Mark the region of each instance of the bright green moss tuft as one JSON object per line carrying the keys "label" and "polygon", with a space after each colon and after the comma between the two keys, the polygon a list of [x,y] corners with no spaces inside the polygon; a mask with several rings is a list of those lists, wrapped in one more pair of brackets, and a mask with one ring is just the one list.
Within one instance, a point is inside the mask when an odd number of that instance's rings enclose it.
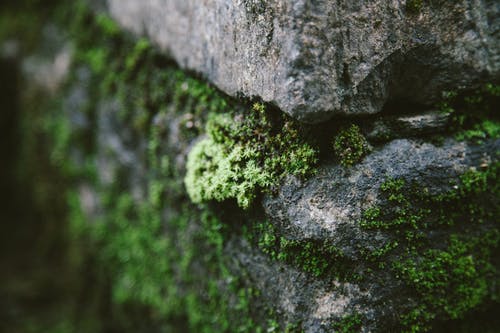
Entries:
{"label": "bright green moss tuft", "polygon": [[349,128],[342,130],[335,138],[333,144],[334,151],[340,162],[344,166],[348,167],[353,165],[359,162],[369,151],[369,147],[368,143],[366,139],[361,132],[359,126],[352,124]]}
{"label": "bright green moss tuft", "polygon": [[263,190],[277,184],[285,174],[304,176],[310,175],[317,160],[317,151],[300,138],[294,124],[291,120],[286,120],[282,128],[277,130],[262,104],[256,103],[249,114],[224,113],[211,115],[206,126],[207,137],[196,144],[189,154],[186,169],[185,185],[188,193],[193,202],[198,203],[211,200],[221,201],[232,198],[236,199],[239,206],[243,208],[249,207],[259,190]]}
{"label": "bright green moss tuft", "polygon": [[255,161],[256,156],[256,152],[252,150],[246,151],[240,144],[228,152],[225,145],[214,142],[210,139],[204,139],[194,147],[189,156],[187,164],[187,174],[185,180],[186,187],[189,195],[192,201],[198,203],[208,200],[213,200],[222,201],[229,198],[236,198],[239,205],[244,208],[248,207],[255,196],[255,191],[256,187],[265,187],[271,185],[271,175],[258,166]]}

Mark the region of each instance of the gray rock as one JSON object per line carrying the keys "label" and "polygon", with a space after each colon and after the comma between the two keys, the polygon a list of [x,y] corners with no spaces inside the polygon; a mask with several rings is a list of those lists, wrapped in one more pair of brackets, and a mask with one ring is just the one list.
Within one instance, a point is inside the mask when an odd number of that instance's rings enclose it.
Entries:
{"label": "gray rock", "polygon": [[[436,2],[425,5],[421,13],[407,14],[400,3],[355,5],[297,3],[293,6],[272,2],[239,2],[213,5],[219,10],[213,12],[203,3],[158,0],[142,2],[108,0],[111,12],[124,24],[139,32],[146,32],[185,67],[198,70],[232,94],[255,94],[275,103],[300,119],[316,122],[336,112],[369,113],[378,111],[387,99],[402,97],[418,102],[452,83],[461,74],[464,80],[458,82],[468,84],[484,74],[486,79],[498,71],[497,51],[485,36],[496,37],[487,27],[474,27],[485,39],[484,47],[469,48],[476,40],[458,32],[466,25],[445,26],[463,16],[497,9],[492,2],[479,2],[476,7],[458,11],[464,4],[443,3],[440,16]],[[479,145],[447,139],[441,147],[411,139],[400,139],[377,147],[357,165],[347,168],[324,161],[316,175],[307,181],[289,177],[282,185],[275,196],[267,195],[263,201],[265,216],[276,228],[276,236],[300,242],[324,241],[338,249],[349,263],[353,276],[366,272],[369,265],[360,248],[374,252],[392,239],[388,232],[361,229],[359,222],[365,209],[385,203],[380,186],[388,177],[414,181],[434,195],[451,188],[459,175],[470,169],[480,169],[500,159],[500,140],[492,140]],[[333,326],[352,314],[362,314],[361,332],[388,332],[398,325],[398,315],[416,305],[411,290],[387,270],[375,268],[368,279],[362,280],[330,276],[320,276],[265,254],[239,233],[232,233],[224,244],[223,254],[233,275],[243,280],[243,285],[261,292],[262,304],[251,304],[257,312],[272,308],[283,323],[298,323],[306,333],[331,332]],[[85,110],[90,98],[91,73],[86,68],[78,68],[75,80],[65,93],[62,115],[70,122],[72,132],[79,134],[91,129],[96,142],[95,161],[100,186],[111,189],[118,183],[120,191],[127,192],[140,206],[148,197],[148,186],[150,179],[166,181],[148,161],[148,138],[143,131],[138,135],[132,123],[119,114],[127,106],[114,96],[100,96],[96,102],[93,121]],[[165,191],[169,202],[161,214],[166,236],[180,254],[183,261],[172,263],[180,294],[186,294],[193,283],[200,294],[206,294],[203,283],[207,281],[211,268],[203,255],[190,259],[202,223],[195,218],[188,220],[186,230],[175,225],[185,206],[195,211],[195,207],[186,205],[182,179],[184,174],[186,154],[197,139],[182,133],[188,128],[202,126],[190,111],[189,103],[186,107],[170,105],[152,115],[150,126],[161,132],[158,156],[168,156],[170,180]],[[382,136],[408,137],[444,132],[448,119],[446,115],[431,112],[408,116],[394,115],[364,118],[369,139],[378,139]],[[84,214],[95,221],[105,208],[100,201],[98,188],[82,180],[76,187]],[[84,165],[87,155],[80,145],[70,148],[71,160]],[[57,61],[46,62],[48,70],[40,73],[59,73]],[[424,29],[422,40],[415,41],[409,37],[414,29]],[[27,61],[25,74],[34,73],[41,66]],[[179,272],[185,269],[201,281],[190,282]],[[401,68],[405,63],[413,68],[402,74]],[[266,325],[267,317],[264,313],[257,323]],[[371,17],[381,17],[380,23],[368,22]],[[161,14],[173,19],[167,24],[162,21]],[[235,38],[226,40],[226,34],[234,34]],[[180,267],[185,261],[191,264],[186,268]],[[480,17],[468,22],[481,22]],[[423,60],[416,55],[429,55]]]}
{"label": "gray rock", "polygon": [[[41,37],[42,46],[36,55],[32,55],[23,59],[22,66],[23,75],[30,79],[30,83],[40,89],[44,90],[53,95],[60,89],[62,84],[69,74],[73,50],[70,44],[66,42],[64,45],[63,33],[55,25],[48,25],[43,29]],[[4,50],[7,54],[15,52],[16,45],[16,41],[11,41],[4,46]]]}
{"label": "gray rock", "polygon": [[284,183],[276,196],[267,195],[263,203],[267,214],[289,239],[320,239],[331,238],[334,244],[342,248],[345,253],[353,253],[352,244],[358,242],[372,242],[372,239],[364,239],[365,236],[358,226],[362,211],[379,204],[380,185],[388,178],[402,178],[408,181],[418,180],[419,186],[426,189],[432,194],[438,194],[450,190],[454,179],[471,168],[479,170],[500,157],[495,153],[500,150],[500,139],[480,146],[449,140],[440,147],[416,141],[403,139],[392,141],[366,157],[360,164],[347,168],[335,164],[323,165],[315,176],[306,182],[302,182],[291,176]]}
{"label": "gray rock", "polygon": [[[418,180],[418,185],[427,189],[428,193],[439,194],[451,189],[454,185],[458,176],[468,170],[482,168],[499,159],[500,139],[480,146],[447,140],[441,147],[404,139],[392,141],[369,155],[358,165],[348,168],[333,164],[322,166],[316,176],[304,183],[290,176],[284,183],[276,196],[268,195],[263,202],[267,216],[286,239],[303,241],[324,240],[342,251],[356,274],[365,275],[364,266],[368,262],[359,249],[365,249],[371,252],[387,243],[391,238],[389,232],[368,230],[359,227],[363,210],[385,203],[380,187],[386,178],[403,178],[409,182]],[[336,279],[319,282],[309,275],[307,284],[303,282],[300,274],[288,267],[268,272],[277,263],[263,264],[264,259],[259,259],[249,251],[243,251],[235,255],[253,276],[253,281],[258,281],[271,303],[279,306],[285,317],[299,316],[305,332],[319,332],[328,331],[329,324],[350,313],[363,314],[362,332],[377,332],[392,331],[398,324],[397,314],[403,313],[413,301],[407,287],[393,274],[384,268],[374,269],[369,278],[359,281],[340,281]],[[280,296],[302,309],[296,313],[294,307],[279,301]],[[396,258],[403,253],[392,253],[384,267],[390,267],[390,258]],[[301,291],[287,295],[286,290]]]}
{"label": "gray rock", "polygon": [[[323,333],[330,332],[331,322],[339,319],[350,313],[357,311],[369,318],[377,314],[373,308],[360,308],[358,304],[365,303],[369,300],[376,301],[366,290],[361,290],[359,285],[347,282],[316,280],[310,278],[307,274],[285,264],[271,260],[260,252],[250,246],[245,240],[233,238],[228,244],[225,251],[228,257],[233,259],[230,267],[235,273],[246,278],[254,287],[261,291],[265,304],[272,307],[277,313],[281,319],[288,323],[301,322],[304,333]],[[367,325],[363,328],[363,332],[369,332],[371,327]]]}
{"label": "gray rock", "polygon": [[424,135],[430,135],[438,133],[444,134],[449,130],[450,118],[450,114],[437,111],[430,111],[428,112],[410,115],[398,116],[388,116],[368,122],[367,126],[364,126],[367,140],[380,141],[388,141],[389,139],[409,137],[418,137]]}
{"label": "gray rock", "polygon": [[467,88],[484,81],[498,79],[500,67],[499,37],[500,33],[500,7],[496,0],[441,1],[423,2],[419,10],[408,9],[405,1],[262,1],[258,0],[201,2],[194,0],[107,0],[110,13],[122,25],[136,33],[147,36],[185,68],[197,71],[230,95],[256,96],[273,103],[295,118],[308,122],[319,122],[337,114],[369,114],[379,112],[387,101],[401,98],[416,103],[429,105],[436,101],[443,90]]}

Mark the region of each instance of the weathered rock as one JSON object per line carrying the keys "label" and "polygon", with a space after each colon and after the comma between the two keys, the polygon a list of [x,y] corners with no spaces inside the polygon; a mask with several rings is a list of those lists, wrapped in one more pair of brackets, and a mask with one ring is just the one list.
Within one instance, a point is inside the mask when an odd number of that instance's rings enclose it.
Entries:
{"label": "weathered rock", "polygon": [[443,90],[471,87],[481,81],[498,79],[500,68],[499,36],[500,32],[500,6],[493,0],[455,2],[451,1],[410,1],[369,1],[262,1],[258,0],[201,2],[193,0],[185,1],[149,0],[108,0],[109,11],[118,22],[138,34],[146,35],[177,61],[182,67],[197,71],[230,95],[256,96],[273,103],[292,116],[307,122],[318,122],[337,114],[367,114],[379,112],[388,100],[403,99],[415,103],[428,105],[436,101]]}
{"label": "weathered rock", "polygon": [[[417,301],[397,274],[390,273],[391,261],[405,256],[405,248],[397,249],[383,259],[383,265],[369,270],[369,276],[365,266],[370,263],[365,253],[373,253],[395,239],[390,229],[372,230],[363,228],[360,223],[364,219],[363,212],[372,207],[387,207],[387,196],[382,195],[381,186],[387,179],[403,179],[409,184],[415,181],[420,192],[435,196],[457,188],[457,178],[469,170],[480,170],[497,161],[500,147],[500,139],[480,146],[449,140],[441,147],[404,139],[392,141],[366,157],[363,162],[351,168],[345,168],[334,164],[322,166],[316,176],[306,182],[290,177],[283,185],[276,196],[266,196],[263,204],[267,215],[285,239],[302,242],[325,241],[341,251],[345,260],[349,260],[351,269],[357,274],[370,277],[359,281],[340,281],[335,279],[325,286],[319,287],[314,282],[304,283],[293,277],[283,278],[290,274],[286,269],[270,274],[261,274],[255,279],[265,286],[270,285],[268,294],[274,304],[280,305],[279,297],[273,296],[272,290],[301,290],[303,294],[318,292],[315,296],[305,295],[294,303],[302,305],[301,318],[306,332],[328,332],[328,325],[339,313],[344,316],[354,312],[363,315],[362,331],[387,331],[398,327],[399,315],[411,304]],[[441,247],[442,236],[452,234],[452,230],[443,231],[438,227],[426,231],[430,240],[427,244],[428,249]],[[252,264],[248,258],[241,263],[254,275],[263,270],[263,264]],[[494,218],[485,224],[482,228],[494,228]],[[280,304],[283,312],[290,316],[293,311]],[[403,219],[410,220],[410,215],[406,212]],[[321,311],[321,320],[316,316]],[[323,325],[315,326],[319,321]]]}
{"label": "weathered rock", "polygon": [[[260,203],[254,204],[255,211],[240,211],[229,201],[199,207],[190,203],[183,186],[188,151],[204,135],[203,128],[211,113],[224,112],[222,105],[247,110],[249,106],[222,97],[208,85],[184,74],[151,49],[140,56],[126,57],[134,44],[113,34],[98,44],[74,49],[85,58],[90,47],[103,48],[109,70],[91,69],[94,58],[76,61],[65,89],[58,60],[70,56],[65,40],[49,59],[24,61],[25,75],[55,80],[32,80],[45,91],[59,90],[60,108],[47,115],[59,163],[78,167],[72,184],[80,211],[75,215],[98,228],[89,236],[98,238],[87,247],[100,251],[98,260],[89,260],[92,269],[106,272],[113,305],[105,298],[108,312],[125,311],[113,320],[120,322],[138,307],[136,322],[158,321],[162,329],[145,331],[248,331],[276,331],[292,324],[299,331],[314,333],[338,331],[383,332],[428,329],[438,321],[459,318],[485,305],[498,294],[498,253],[497,199],[498,185],[485,189],[483,174],[498,165],[500,142],[485,134],[481,142],[459,142],[448,136],[439,147],[417,137],[445,133],[450,115],[410,106],[412,114],[385,113],[355,119],[374,149],[359,164],[346,168],[332,161],[331,139],[340,125],[329,122],[310,130],[320,141],[321,157],[316,175],[305,181],[290,176]],[[498,51],[491,46],[497,36],[494,15],[487,25],[481,15],[497,9],[490,0],[477,4],[425,2],[419,14],[396,2],[371,4],[244,2],[208,4],[204,2],[108,0],[111,12],[126,26],[150,36],[186,68],[197,69],[230,94],[260,95],[302,120],[317,122],[335,113],[376,113],[389,98],[401,98],[425,104],[461,75],[460,86],[493,77],[498,70]],[[439,195],[451,194],[458,196],[472,190],[473,202],[451,198],[464,207],[446,207]],[[405,180],[398,193],[386,193],[386,180]],[[365,225],[367,210],[380,207],[380,218]],[[419,193],[435,198],[432,215]],[[471,170],[485,171],[463,183],[459,178]],[[250,319],[243,328],[231,325],[239,319]],[[455,239],[463,240],[458,250],[449,250]],[[484,22],[485,26],[466,27],[467,22]],[[405,276],[409,270],[419,277],[412,280]],[[484,46],[469,47],[484,37]],[[496,234],[497,245],[489,244]],[[433,268],[426,272],[426,260]],[[450,217],[445,210],[459,213]],[[471,14],[469,21],[458,19]],[[401,66],[410,66],[403,74]],[[441,214],[450,220],[439,220]]]}
{"label": "weathered rock", "polygon": [[[70,67],[72,55],[72,51],[71,47],[68,43],[62,47],[59,46],[65,41],[62,33],[55,25],[47,25],[42,32],[43,48],[34,56],[29,57],[23,61],[23,74],[32,80],[31,84],[52,94],[58,90],[68,75]],[[15,48],[15,42],[13,41],[5,46],[3,51],[8,53],[14,51],[8,49]]]}
{"label": "weathered rock", "polygon": [[273,305],[273,310],[277,312],[282,320],[289,323],[298,322],[302,323],[302,330],[306,333],[323,333],[330,332],[331,323],[336,320],[340,320],[347,314],[357,311],[362,312],[366,317],[371,319],[372,323],[365,325],[362,332],[369,332],[373,327],[373,319],[381,312],[373,308],[366,307],[360,308],[358,303],[377,302],[376,297],[365,290],[361,290],[359,285],[355,283],[312,279],[305,273],[282,263],[270,260],[259,251],[249,245],[244,239],[234,239],[227,245],[226,252],[233,261],[232,269],[240,274],[244,271],[249,283],[262,292],[265,303]]}
{"label": "weathered rock", "polygon": [[[355,243],[358,238],[363,237],[356,226],[363,210],[380,203],[378,198],[381,184],[388,178],[403,178],[409,181],[418,180],[420,186],[435,194],[449,190],[450,182],[471,168],[480,169],[490,164],[499,157],[494,153],[500,149],[500,141],[495,141],[483,146],[470,145],[449,141],[440,148],[431,144],[403,139],[393,141],[369,155],[359,164],[351,168],[344,168],[336,164],[323,166],[315,177],[304,183],[292,177],[281,187],[278,196],[268,196],[264,202],[267,214],[275,220],[290,237],[299,239],[332,237],[334,242],[346,246],[345,250],[349,253],[350,241]],[[356,229],[346,233],[352,226]]]}
{"label": "weathered rock", "polygon": [[437,133],[445,133],[449,130],[450,120],[450,114],[437,111],[429,111],[429,112],[410,115],[398,116],[388,116],[366,122],[365,129],[367,133],[366,136],[368,140],[379,141],[385,141],[396,138],[413,137],[417,137],[429,134],[431,135]]}

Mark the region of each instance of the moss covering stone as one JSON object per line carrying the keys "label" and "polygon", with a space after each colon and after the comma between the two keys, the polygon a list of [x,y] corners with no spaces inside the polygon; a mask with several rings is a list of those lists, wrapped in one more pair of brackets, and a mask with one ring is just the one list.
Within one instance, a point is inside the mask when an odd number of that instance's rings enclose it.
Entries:
{"label": "moss covering stone", "polygon": [[[148,189],[149,203],[135,204],[130,197],[112,194],[106,204],[110,216],[100,224],[116,237],[105,241],[103,264],[111,268],[113,302],[119,313],[127,303],[146,308],[160,325],[186,317],[188,329],[204,332],[279,330],[282,326],[271,318],[266,327],[257,329],[251,304],[259,292],[237,284],[238,278],[228,273],[223,253],[226,226],[205,206],[202,213],[187,207],[169,223],[172,232],[183,241],[181,246],[172,244],[162,233],[158,214],[161,208],[184,196],[175,168],[170,168],[175,155],[161,150],[162,124],[154,124],[154,119],[171,116],[172,108],[178,114],[192,115],[183,118],[181,135],[189,141],[203,133],[204,138],[195,143],[189,154],[184,182],[191,200],[196,203],[234,199],[240,207],[248,208],[259,192],[274,187],[287,173],[304,177],[312,173],[317,160],[317,151],[306,141],[293,121],[274,113],[258,102],[246,108],[239,108],[208,85],[170,66],[163,65],[158,56],[145,40],[132,46],[108,26],[104,45],[118,43],[124,48],[86,53],[82,57],[82,62],[88,64],[100,80],[102,93],[117,92],[125,107],[120,113],[122,122],[132,122],[139,136],[149,133],[149,168],[152,176]],[[390,206],[374,207],[366,211],[360,225],[367,230],[386,230],[394,236],[389,242],[370,252],[361,251],[372,269],[389,269],[413,290],[419,302],[408,307],[408,312],[401,315],[401,327],[410,331],[427,330],[436,318],[458,318],[490,297],[495,269],[490,263],[499,243],[494,230],[477,231],[464,238],[458,226],[463,226],[463,220],[474,224],[492,218],[495,210],[480,208],[489,205],[498,211],[498,203],[494,199],[497,166],[492,166],[485,172],[472,171],[461,177],[459,189],[439,196],[427,195],[425,189],[412,188],[402,179],[389,179],[380,187]],[[353,281],[363,279],[354,273],[339,250],[325,242],[289,240],[282,236],[268,223],[261,223],[248,236],[272,259],[282,261],[318,278],[348,278]],[[334,141],[334,150],[341,164],[347,167],[356,164],[370,149],[358,126],[353,125],[338,133]],[[193,290],[181,295],[177,284],[200,284],[189,272],[201,257],[213,271],[201,285],[209,293],[204,296]],[[429,231],[438,228],[457,228],[457,232],[443,240],[444,247],[439,249],[428,248],[426,240]],[[335,326],[338,330],[353,331],[358,327],[361,315],[353,313]],[[190,238],[186,238],[193,220],[203,220],[202,228]],[[167,262],[180,262],[180,275],[173,273]],[[158,253],[158,264],[147,264],[154,253]],[[221,280],[235,281],[228,285],[220,285]],[[119,61],[121,52],[126,52],[125,61]],[[152,249],[144,253],[144,242]],[[128,308],[119,318],[130,315]],[[107,21],[100,17],[97,26]],[[160,253],[172,253],[162,259]],[[187,246],[194,241],[200,246]],[[401,258],[393,253],[406,253]],[[109,73],[103,68],[114,68]],[[451,211],[452,206],[461,208]]]}
{"label": "moss covering stone", "polygon": [[317,161],[317,151],[307,143],[301,139],[295,123],[290,119],[286,119],[278,124],[272,122],[270,115],[263,104],[255,103],[248,112],[237,114],[233,113],[211,114],[206,125],[206,138],[197,143],[190,152],[187,162],[187,171],[185,182],[187,191],[194,203],[212,200],[221,201],[234,197],[241,208],[248,208],[259,191],[275,186],[287,174],[296,175],[304,177],[311,174]]}
{"label": "moss covering stone", "polygon": [[327,240],[291,240],[281,235],[271,222],[255,222],[246,236],[261,249],[263,253],[267,254],[271,259],[283,262],[293,266],[318,278],[337,278],[343,280],[351,279],[355,281],[356,277],[349,273],[348,266],[353,263],[345,258],[342,251],[333,245]]}
{"label": "moss covering stone", "polygon": [[405,9],[411,14],[418,14],[421,10],[423,6],[423,0],[407,0],[406,3]]}
{"label": "moss covering stone", "polygon": [[[388,268],[416,294],[416,303],[411,305],[407,313],[401,315],[401,322],[405,330],[414,332],[427,331],[431,323],[437,319],[455,319],[463,317],[465,313],[481,304],[498,300],[498,291],[496,287],[499,280],[498,268],[495,264],[495,258],[499,251],[500,233],[493,223],[500,212],[498,180],[499,166],[497,162],[482,171],[471,170],[462,175],[453,190],[437,195],[431,195],[426,189],[419,188],[417,184],[410,185],[402,179],[389,179],[380,186],[387,199],[388,205],[371,208],[365,211],[361,226],[370,230],[387,230],[392,238],[383,248],[381,253],[366,253],[367,257],[376,262],[393,263]],[[431,248],[428,244],[440,244],[440,248]]]}
{"label": "moss covering stone", "polygon": [[[228,152],[233,151],[231,156],[237,156],[236,145],[241,145],[242,155],[235,157],[248,171],[243,179],[229,179],[227,186],[236,186],[240,181],[250,183],[264,171],[271,183],[253,183],[238,194],[240,205],[248,204],[259,190],[274,184],[286,172],[304,176],[310,172],[316,159],[315,151],[299,139],[297,130],[289,127],[292,121],[279,119],[274,123],[261,103],[243,111],[241,104],[229,99],[205,82],[180,70],[157,52],[145,39],[136,41],[120,32],[112,20],[102,14],[94,15],[81,1],[60,11],[72,13],[70,35],[75,43],[74,62],[68,85],[53,108],[44,112],[43,129],[54,165],[70,180],[71,188],[66,197],[69,224],[75,240],[82,246],[75,255],[84,257],[81,269],[87,270],[94,283],[94,291],[80,300],[88,306],[90,315],[99,318],[100,310],[109,314],[104,321],[94,320],[94,330],[105,329],[122,331],[261,332],[268,330],[280,331],[282,325],[271,310],[251,308],[260,292],[242,283],[239,276],[232,274],[228,269],[223,251],[227,236],[225,224],[206,206],[196,208],[190,205],[182,181],[182,172],[175,164],[175,158],[192,140],[206,131],[225,159]],[[104,114],[117,122],[118,135],[124,135],[127,149],[138,149],[146,169],[143,180],[138,187],[140,195],[131,193],[128,180],[135,167],[118,165],[111,183],[99,179],[98,159],[113,153],[99,148],[97,120]],[[79,74],[83,72],[90,74],[86,83],[90,99],[78,109],[71,110],[86,119],[91,126],[76,131],[63,109],[63,99],[72,86],[81,84]],[[85,212],[79,186],[92,187],[99,209],[94,217]],[[112,95],[120,107],[115,111],[102,109],[100,105]],[[179,142],[163,145],[172,129],[171,124],[175,124]],[[83,146],[86,163],[69,158]],[[244,140],[251,140],[257,149],[253,152],[248,145],[243,145]],[[239,120],[229,117],[242,117],[253,111],[248,118]],[[283,125],[285,129],[275,134],[278,125]],[[252,165],[256,167],[257,173],[250,173]],[[201,276],[196,273],[201,268],[205,271]],[[269,320],[260,320],[264,314]],[[287,153],[289,147],[295,149]]]}
{"label": "moss covering stone", "polygon": [[333,144],[334,152],[342,166],[348,167],[353,165],[361,160],[370,150],[368,143],[366,139],[361,132],[360,128],[356,124],[351,124],[350,126],[340,131],[334,139]]}
{"label": "moss covering stone", "polygon": [[[86,308],[82,326],[90,331],[151,332],[161,331],[222,332],[301,332],[301,323],[286,324],[273,309],[258,308],[261,291],[244,283],[242,276],[230,271],[225,247],[235,227],[207,202],[219,201],[229,207],[227,200],[235,200],[241,208],[249,208],[259,193],[272,190],[287,174],[306,178],[313,173],[318,161],[318,149],[307,140],[299,124],[260,103],[250,105],[230,99],[202,80],[181,70],[162,56],[144,39],[134,41],[126,35],[105,15],[96,15],[79,2],[60,12],[71,13],[72,29],[68,32],[75,44],[75,60],[67,89],[79,79],[79,72],[88,73],[89,102],[76,111],[89,121],[89,127],[75,130],[63,108],[64,91],[57,102],[49,105],[36,130],[49,152],[51,167],[64,176],[64,189],[50,189],[67,203],[66,221],[76,246],[71,248],[77,269],[88,274],[82,283],[92,286],[92,292],[70,295],[80,302],[75,311]],[[365,275],[356,274],[352,264],[339,249],[325,240],[293,240],[285,237],[269,222],[252,224],[248,216],[234,224],[248,223],[246,238],[271,259],[295,267],[314,279],[360,282],[376,269],[387,269],[407,285],[411,299],[415,300],[400,317],[401,327],[409,331],[427,330],[437,319],[457,318],[487,302],[498,302],[498,272],[493,260],[498,253],[499,233],[487,223],[500,214],[498,203],[498,165],[490,165],[486,170],[466,172],[456,184],[457,188],[440,195],[433,195],[404,179],[388,179],[380,188],[388,204],[367,209],[359,226],[364,230],[389,233],[390,240],[376,249],[359,249],[366,263]],[[98,150],[98,118],[106,113],[99,106],[111,97],[119,106],[115,120],[126,145],[140,156],[142,165],[120,165],[109,184],[98,177],[98,154],[112,154]],[[353,125],[338,134],[334,142],[334,152],[343,166],[353,166],[370,150],[358,126]],[[334,322],[332,329],[341,332],[354,332],[360,329],[365,314],[352,313]],[[83,185],[95,191],[97,206],[91,219],[79,191]],[[480,135],[467,133],[465,139],[488,139],[498,136],[495,122],[491,124],[481,122]],[[68,319],[56,323],[53,330],[70,332],[77,325]],[[143,172],[137,193],[130,190],[134,167]],[[191,144],[185,176],[178,157]],[[431,237],[443,234],[439,248],[429,248]],[[463,128],[474,131],[478,122],[465,120]],[[173,133],[179,141],[172,143],[168,137]],[[75,147],[84,152],[84,158],[75,153]],[[491,86],[492,95],[498,96],[495,86]]]}

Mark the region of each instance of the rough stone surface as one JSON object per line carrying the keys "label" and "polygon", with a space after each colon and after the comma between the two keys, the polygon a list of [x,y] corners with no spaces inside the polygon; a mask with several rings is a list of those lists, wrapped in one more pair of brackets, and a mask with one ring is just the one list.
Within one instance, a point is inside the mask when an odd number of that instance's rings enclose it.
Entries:
{"label": "rough stone surface", "polygon": [[[233,270],[240,273],[245,272],[248,279],[247,283],[251,282],[255,287],[262,291],[266,304],[273,304],[273,309],[287,322],[302,322],[303,333],[323,333],[330,332],[329,325],[332,321],[341,319],[348,313],[356,311],[373,320],[380,312],[368,307],[360,308],[359,303],[366,304],[377,301],[376,296],[360,288],[356,283],[333,281],[326,281],[319,279],[312,279],[307,274],[285,264],[270,260],[258,250],[252,248],[245,240],[235,239],[227,245],[226,252],[233,260]],[[364,326],[363,332],[369,332],[373,325]]]}
{"label": "rough stone surface", "polygon": [[[263,204],[267,215],[278,229],[278,233],[291,240],[328,240],[329,244],[341,249],[345,256],[355,264],[351,265],[362,275],[365,258],[360,255],[360,248],[374,249],[388,241],[389,237],[384,231],[375,233],[362,229],[359,224],[363,210],[384,203],[380,196],[380,185],[388,178],[402,178],[412,182],[416,180],[432,194],[439,194],[450,189],[453,180],[471,168],[478,170],[498,159],[496,153],[500,148],[500,139],[481,146],[459,143],[449,140],[441,147],[404,139],[392,141],[366,157],[363,162],[349,169],[334,164],[322,166],[316,176],[305,182],[290,177],[283,185],[276,196],[267,196]],[[411,301],[402,282],[382,268],[369,279],[358,283],[315,280],[310,278],[304,283],[304,273],[300,274],[289,268],[273,268],[273,264],[247,250],[240,248],[240,253],[233,253],[252,278],[259,283],[269,302],[278,306],[286,317],[300,319],[306,332],[328,332],[328,323],[354,311],[364,315],[362,332],[387,331],[398,324],[394,313],[400,313]],[[289,303],[296,305],[290,308]]]}
{"label": "rough stone surface", "polygon": [[377,141],[381,141],[393,138],[416,137],[423,135],[437,133],[446,133],[449,129],[450,119],[450,115],[439,111],[429,111],[431,112],[400,116],[389,116],[383,117],[365,123],[365,130],[367,139]]}
{"label": "rough stone surface", "polygon": [[411,181],[418,179],[419,185],[428,189],[429,193],[437,194],[450,189],[450,181],[472,168],[479,169],[499,158],[494,153],[500,150],[500,140],[495,141],[483,146],[468,145],[463,142],[459,143],[449,140],[441,148],[428,143],[402,139],[392,141],[366,157],[363,162],[351,168],[344,168],[336,164],[323,166],[315,177],[304,183],[292,177],[281,187],[278,196],[270,196],[265,199],[264,204],[267,214],[275,220],[290,237],[297,239],[319,239],[332,236],[332,241],[349,253],[351,244],[361,241],[370,242],[359,229],[357,222],[361,217],[361,211],[380,203],[379,196],[380,186],[387,178],[401,178]]}
{"label": "rough stone surface", "polygon": [[290,115],[307,122],[318,122],[337,114],[366,114],[379,112],[388,100],[401,99],[420,104],[433,104],[444,90],[470,87],[481,81],[498,79],[500,67],[499,39],[500,31],[500,7],[496,0],[458,1],[423,1],[420,9],[414,11],[403,1],[272,1],[250,0],[229,1],[165,0],[107,0],[110,13],[122,25],[138,34],[146,35],[176,60],[182,67],[199,72],[229,95],[257,96],[275,104]]}
{"label": "rough stone surface", "polygon": [[[388,98],[404,98],[422,103],[458,79],[460,85],[496,75],[499,66],[498,51],[492,46],[497,36],[497,8],[492,1],[452,3],[425,1],[420,13],[408,14],[400,2],[364,3],[318,2],[314,4],[254,1],[234,2],[155,1],[109,0],[109,10],[125,25],[139,33],[147,33],[184,66],[201,72],[227,92],[262,96],[302,120],[319,121],[336,112],[353,113],[370,113],[378,111]],[[324,241],[341,250],[353,274],[366,272],[367,260],[358,249],[376,250],[391,239],[388,230],[366,231],[358,222],[367,208],[385,204],[380,185],[388,178],[400,178],[416,182],[431,194],[444,193],[453,187],[453,181],[469,169],[482,170],[500,159],[500,140],[486,140],[481,143],[458,142],[448,136],[439,147],[417,137],[445,132],[449,115],[423,110],[411,115],[386,115],[362,118],[362,128],[373,145],[373,151],[358,164],[348,168],[323,158],[316,174],[306,181],[289,176],[274,193],[265,196],[262,201],[264,217],[275,227],[276,236],[297,242]],[[401,323],[399,315],[418,303],[405,284],[384,268],[375,269],[366,280],[342,279],[335,276],[318,276],[269,255],[241,233],[231,231],[229,238],[218,244],[233,277],[240,279],[243,286],[260,292],[258,303],[251,304],[252,310],[263,313],[257,324],[267,325],[266,309],[272,309],[281,324],[296,323],[307,333],[332,332],[332,326],[353,313],[363,317],[358,332],[390,332]],[[83,178],[76,186],[84,215],[92,222],[105,213],[98,191],[119,184],[119,192],[128,194],[139,205],[148,200],[148,183],[157,171],[148,161],[151,141],[144,129],[138,129],[119,113],[128,105],[113,93],[99,97],[90,116],[87,109],[94,75],[87,66],[77,66],[70,85],[61,98],[61,117],[67,120],[72,134],[91,131],[96,147],[95,155],[89,156],[81,143],[69,146],[67,160],[83,167],[90,156],[95,164],[98,186]],[[158,138],[158,156],[168,156],[170,182],[163,194],[171,201],[154,214],[160,216],[165,236],[183,256],[170,261],[174,269],[172,275],[182,297],[194,289],[208,299],[206,282],[215,275],[213,264],[205,259],[213,254],[208,251],[192,258],[203,225],[198,208],[189,203],[183,187],[186,155],[200,134],[182,136],[186,120],[205,121],[193,118],[191,106],[168,101],[162,106],[167,111],[151,110],[150,127],[162,133]],[[50,58],[26,58],[23,75],[34,78],[32,83],[50,94],[59,89],[68,69],[68,59],[72,53],[64,40]],[[193,214],[184,229],[175,226],[184,206]],[[255,221],[239,211],[244,218],[221,222],[249,226]],[[217,286],[229,284],[228,278],[218,276]],[[220,211],[235,209],[229,202],[223,202]],[[179,275],[182,270],[187,270],[188,279]],[[50,80],[36,79],[50,74]],[[408,71],[401,72],[406,65],[411,65]],[[489,220],[481,227],[489,228]]]}

